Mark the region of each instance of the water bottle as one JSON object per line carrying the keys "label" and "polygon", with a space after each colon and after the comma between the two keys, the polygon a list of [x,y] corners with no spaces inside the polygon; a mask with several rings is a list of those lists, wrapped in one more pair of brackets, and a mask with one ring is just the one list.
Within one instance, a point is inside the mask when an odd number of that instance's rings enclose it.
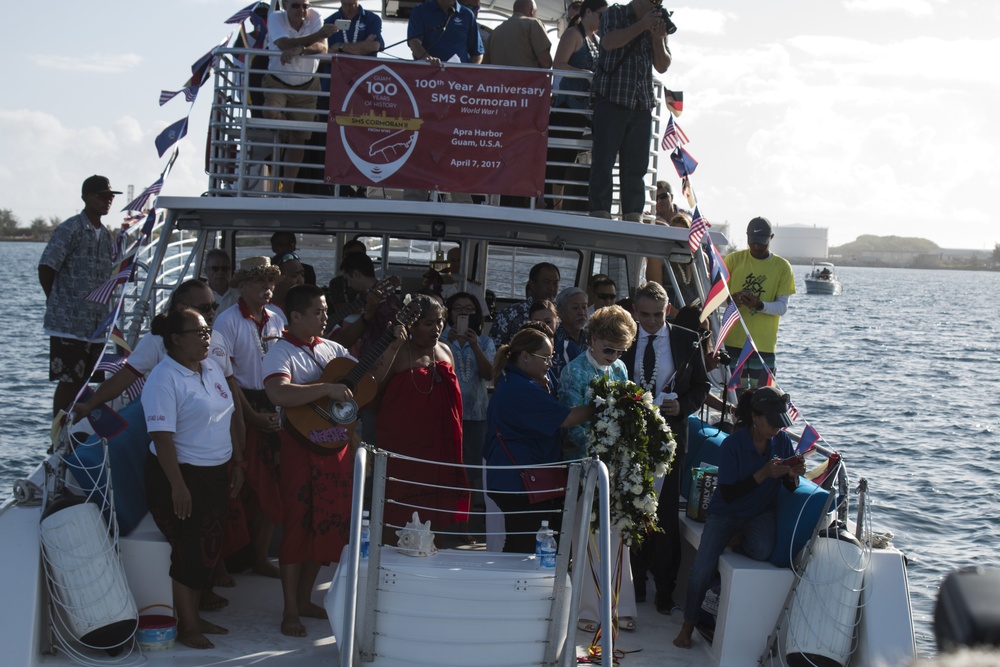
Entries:
{"label": "water bottle", "polygon": [[556,565],[556,560],[557,544],[553,531],[549,529],[546,536],[541,545],[541,560],[540,567],[543,569],[555,569]]}
{"label": "water bottle", "polygon": [[368,511],[363,511],[363,515],[360,540],[360,555],[362,559],[367,559],[369,556],[370,542],[370,530],[369,515]]}
{"label": "water bottle", "polygon": [[545,539],[550,532],[548,520],[542,520],[540,528],[536,534],[536,538],[535,559],[540,563],[542,552],[542,545]]}

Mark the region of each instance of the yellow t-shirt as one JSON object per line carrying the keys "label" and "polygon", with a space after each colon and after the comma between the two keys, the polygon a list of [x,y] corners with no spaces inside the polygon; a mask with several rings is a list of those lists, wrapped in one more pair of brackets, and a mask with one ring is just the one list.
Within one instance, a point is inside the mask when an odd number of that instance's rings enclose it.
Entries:
{"label": "yellow t-shirt", "polygon": [[[779,296],[794,294],[796,290],[793,272],[788,261],[772,253],[767,259],[762,260],[754,259],[747,249],[728,254],[723,260],[730,273],[729,289],[732,294],[746,289],[751,291],[763,302],[775,301]],[[752,310],[741,306],[739,310],[758,351],[772,353],[776,350],[779,317]],[[742,348],[746,340],[746,335],[742,327],[738,325],[733,327],[724,342],[727,346]]]}

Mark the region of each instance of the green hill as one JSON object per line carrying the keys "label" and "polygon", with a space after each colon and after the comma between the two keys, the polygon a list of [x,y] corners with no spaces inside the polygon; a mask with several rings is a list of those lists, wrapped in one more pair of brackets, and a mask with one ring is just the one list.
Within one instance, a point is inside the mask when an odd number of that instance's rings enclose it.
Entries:
{"label": "green hill", "polygon": [[852,242],[828,249],[831,255],[850,256],[876,252],[914,253],[921,254],[931,254],[940,251],[939,246],[930,240],[920,238],[893,236],[862,235]]}

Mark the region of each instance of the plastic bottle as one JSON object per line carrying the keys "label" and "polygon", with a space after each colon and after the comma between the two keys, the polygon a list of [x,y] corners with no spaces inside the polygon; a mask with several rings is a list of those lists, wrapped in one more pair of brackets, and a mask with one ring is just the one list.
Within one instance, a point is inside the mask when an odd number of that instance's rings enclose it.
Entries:
{"label": "plastic bottle", "polygon": [[362,559],[366,559],[369,557],[370,543],[370,532],[369,511],[363,511],[363,515],[360,542],[360,554]]}
{"label": "plastic bottle", "polygon": [[550,531],[548,520],[542,520],[540,529],[536,532],[536,538],[535,559],[540,563],[542,552],[542,544]]}
{"label": "plastic bottle", "polygon": [[554,569],[556,565],[556,561],[557,543],[552,530],[548,528],[547,534],[541,545],[540,567],[543,569]]}

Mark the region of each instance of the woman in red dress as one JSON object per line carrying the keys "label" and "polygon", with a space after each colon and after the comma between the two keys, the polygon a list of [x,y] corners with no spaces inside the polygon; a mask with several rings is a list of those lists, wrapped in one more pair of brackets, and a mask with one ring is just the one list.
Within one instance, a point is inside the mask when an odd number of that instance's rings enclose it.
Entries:
{"label": "woman in red dress", "polygon": [[[448,345],[439,340],[445,321],[445,309],[439,302],[425,295],[417,295],[419,318],[410,329],[406,341],[398,337],[387,350],[378,376],[381,396],[377,420],[377,443],[380,448],[409,457],[458,465],[462,465],[462,402],[460,389],[454,369],[454,359]],[[431,519],[431,530],[438,531],[467,520],[470,500],[467,475],[462,467],[438,466],[400,459],[390,459],[383,520],[386,526],[385,536],[393,536],[396,527],[406,525],[415,510],[423,523]]]}

